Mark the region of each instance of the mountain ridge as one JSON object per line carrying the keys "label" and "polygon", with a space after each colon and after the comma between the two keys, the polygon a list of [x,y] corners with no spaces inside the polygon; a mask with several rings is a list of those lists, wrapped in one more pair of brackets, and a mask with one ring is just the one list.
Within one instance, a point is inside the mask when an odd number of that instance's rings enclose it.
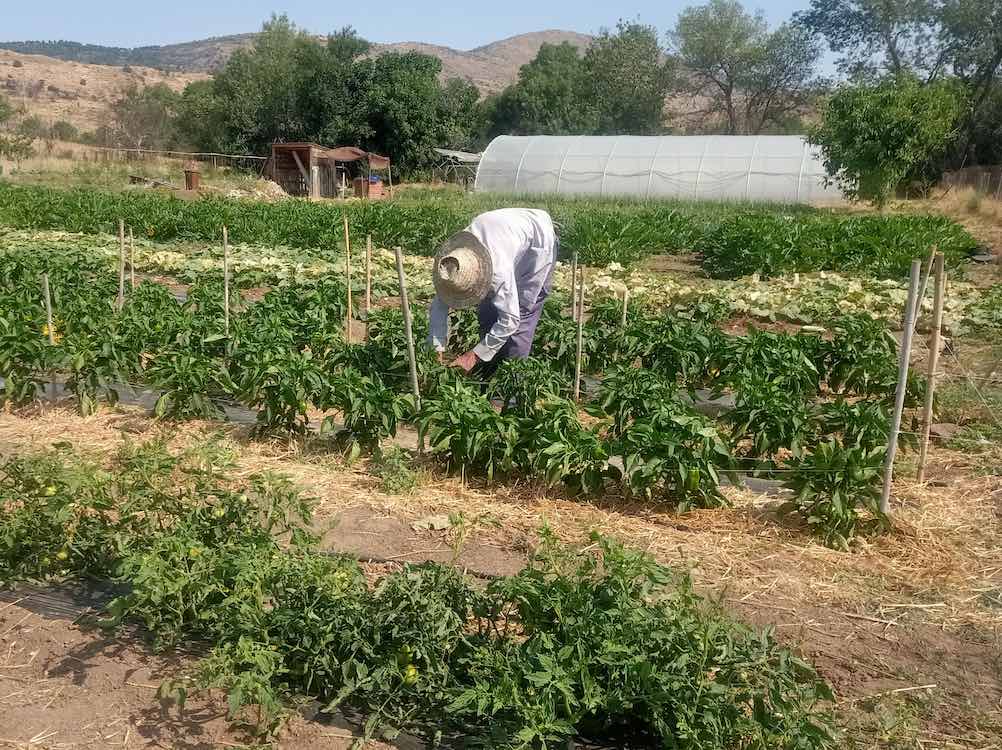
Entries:
{"label": "mountain ridge", "polygon": [[[85,44],[65,40],[0,42],[0,49],[19,54],[42,56],[73,63],[90,65],[139,66],[156,70],[203,76],[218,70],[235,51],[252,45],[257,32],[219,36],[168,45],[153,45],[132,48]],[[391,43],[372,43],[373,54],[397,51],[417,51],[437,57],[443,62],[442,78],[460,77],[469,80],[478,86],[483,94],[495,93],[514,81],[520,67],[534,58],[543,43],[559,44],[566,41],[579,47],[586,46],[593,37],[578,32],[555,29],[549,29],[510,36],[467,50],[460,50],[447,46],[411,40]]]}

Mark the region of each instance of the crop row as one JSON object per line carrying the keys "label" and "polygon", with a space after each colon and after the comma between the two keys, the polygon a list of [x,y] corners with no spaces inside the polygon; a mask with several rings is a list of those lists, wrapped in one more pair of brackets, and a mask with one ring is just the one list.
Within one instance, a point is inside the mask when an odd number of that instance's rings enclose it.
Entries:
{"label": "crop row", "polygon": [[[783,320],[801,324],[827,324],[847,314],[865,314],[900,326],[907,294],[907,283],[902,280],[879,280],[823,272],[816,274],[793,274],[771,279],[748,277],[723,282],[670,276],[610,264],[607,268],[590,270],[586,279],[588,303],[607,297],[620,296],[628,289],[633,304],[647,304],[683,317],[702,316],[700,310],[727,308],[732,314],[770,321]],[[243,289],[343,275],[345,266],[344,252],[323,252],[315,248],[269,247],[231,242],[229,248],[231,283]],[[208,275],[218,274],[222,264],[221,243],[160,243],[140,237],[135,240],[134,255],[136,273],[170,277],[189,284]],[[116,235],[87,235],[53,231],[30,231],[0,227],[0,263],[6,253],[37,252],[51,258],[53,264],[71,262],[80,253],[106,259],[109,268],[117,267],[120,247]],[[944,328],[955,335],[972,332],[987,336],[1002,328],[997,289],[982,290],[970,283],[951,281],[944,312]],[[372,292],[375,299],[399,294],[394,254],[377,246],[372,255]],[[433,293],[427,257],[404,254],[404,264],[410,298],[427,301]],[[570,264],[559,263],[554,276],[554,286],[562,291],[570,287]],[[352,286],[356,295],[364,293],[361,253],[357,253]],[[922,314],[932,314],[932,289],[922,301]]]}
{"label": "crop row", "polygon": [[105,627],[127,622],[143,624],[157,649],[198,640],[212,649],[191,671],[164,682],[158,695],[181,704],[198,690],[221,689],[228,694],[229,718],[266,741],[295,702],[307,697],[320,702],[322,714],[345,709],[364,718],[364,739],[414,732],[432,746],[458,739],[480,748],[565,747],[574,737],[610,746],[650,746],[718,750],[742,747],[811,750],[834,747],[836,733],[826,705],[834,696],[811,666],[776,644],[769,632],[755,632],[694,593],[688,575],[597,536],[591,555],[561,546],[544,529],[536,555],[521,573],[476,586],[450,566],[431,563],[404,566],[370,585],[355,559],[323,553],[311,531],[310,504],[286,478],[269,473],[236,478],[227,449],[212,441],[174,453],[156,442],[123,445],[111,462],[93,465],[64,449],[12,458],[0,465],[0,583],[78,577],[116,580],[128,593],[109,604]]}
{"label": "crop row", "polygon": [[[488,387],[503,407],[499,414],[472,383],[438,363],[432,351],[419,348],[418,367],[423,403],[419,411],[411,399],[401,314],[395,309],[375,311],[368,317],[369,335],[366,345],[344,343],[345,289],[333,280],[279,286],[233,315],[226,333],[219,280],[206,279],[192,287],[181,304],[163,286],[146,281],[128,295],[120,313],[113,306],[116,282],[102,261],[80,257],[54,270],[51,282],[56,317],[51,345],[37,280],[47,258],[27,253],[10,257],[0,277],[0,371],[3,400],[17,404],[35,399],[50,372],[61,372],[83,411],[92,411],[100,397],[115,400],[121,381],[149,384],[161,392],[154,411],[169,418],[218,417],[222,400],[237,401],[257,411],[259,430],[304,431],[315,411],[340,413],[342,425],[324,417],[320,427],[353,453],[375,449],[403,423],[415,423],[451,467],[492,478],[508,474],[535,476],[550,484],[562,483],[581,493],[596,493],[612,488],[685,507],[721,505],[720,476],[739,468],[772,471],[782,461],[800,498],[794,505],[831,543],[842,544],[856,531],[858,504],[874,511],[877,471],[886,442],[886,405],[896,381],[895,344],[877,320],[845,317],[830,338],[754,331],[746,337],[727,336],[713,325],[714,308],[702,309],[703,320],[686,320],[633,308],[624,328],[614,299],[593,306],[584,337],[585,371],[603,376],[590,408],[601,421],[596,428],[584,429],[576,405],[566,400],[575,369],[576,323],[563,315],[559,296],[548,301],[537,332],[536,360],[506,364]],[[735,394],[735,406],[718,424],[693,411],[692,398],[699,388]],[[451,338],[456,349],[466,350],[478,337],[475,315],[466,314],[455,319]],[[416,335],[422,337],[428,323],[416,310]],[[818,465],[826,445],[832,452],[825,465]]]}
{"label": "crop row", "polygon": [[[710,276],[728,278],[756,273],[764,275],[824,270],[862,272],[884,277],[905,276],[913,258],[927,258],[935,246],[953,263],[973,252],[976,243],[958,224],[939,216],[852,215],[802,210],[779,213],[774,209],[741,209],[680,203],[646,203],[626,204],[566,200],[525,203],[548,207],[557,223],[564,254],[576,252],[585,264],[630,263],[655,253],[701,252],[705,269]],[[350,203],[334,208],[329,204],[292,200],[274,203],[259,203],[214,197],[188,201],[151,193],[112,193],[86,189],[61,190],[0,184],[0,224],[27,229],[55,229],[89,233],[112,232],[121,218],[147,238],[162,240],[185,239],[215,242],[225,224],[236,242],[332,250],[342,244],[341,217],[345,211],[357,238],[370,233],[379,246],[404,246],[409,252],[430,255],[443,240],[466,225],[480,211],[505,204],[491,196],[412,199]]]}

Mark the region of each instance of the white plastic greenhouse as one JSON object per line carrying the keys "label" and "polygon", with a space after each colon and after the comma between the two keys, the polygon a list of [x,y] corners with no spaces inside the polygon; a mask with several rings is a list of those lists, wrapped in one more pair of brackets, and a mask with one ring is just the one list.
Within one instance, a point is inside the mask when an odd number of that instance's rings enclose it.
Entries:
{"label": "white plastic greenhouse", "polygon": [[513,194],[560,194],[780,202],[789,203],[838,202],[844,198],[837,187],[824,184],[825,170],[817,150],[799,136],[498,136],[489,145],[481,157],[474,188],[479,191]]}

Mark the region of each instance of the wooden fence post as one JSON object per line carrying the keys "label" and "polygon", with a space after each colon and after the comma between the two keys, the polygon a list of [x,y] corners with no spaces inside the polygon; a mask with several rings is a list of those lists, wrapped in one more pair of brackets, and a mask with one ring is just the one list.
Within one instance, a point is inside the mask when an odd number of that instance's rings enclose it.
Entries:
{"label": "wooden fence post", "polygon": [[945,293],[945,267],[943,253],[937,253],[934,262],[934,273],[935,277],[933,322],[930,337],[927,385],[922,421],[922,432],[916,480],[920,483],[924,481],[928,447],[930,436],[936,382],[941,342],[941,333]]}
{"label": "wooden fence post", "polygon": [[119,277],[118,292],[116,300],[116,309],[120,312],[124,306],[125,268],[126,249],[125,246],[125,229],[124,220],[120,218],[119,223]]}
{"label": "wooden fence post", "polygon": [[576,250],[573,256],[571,269],[572,273],[571,284],[572,320],[577,321],[577,300],[576,289],[577,279],[578,257]]}
{"label": "wooden fence post", "polygon": [[[43,271],[42,278],[42,284],[46,315],[47,325],[47,333],[50,346],[55,346],[56,343],[50,286],[48,273]],[[49,373],[49,382],[50,398],[54,403],[56,400],[56,392],[55,373],[51,370]]]}
{"label": "wooden fence post", "polygon": [[223,284],[224,306],[224,330],[227,336],[229,335],[230,311],[230,300],[229,285],[230,281],[229,260],[228,230],[225,225],[222,228],[223,254]]}
{"label": "wooden fence post", "polygon": [[371,267],[372,251],[372,238],[370,233],[366,239],[366,247],[365,270],[366,281],[365,294],[365,310],[367,319],[371,308],[372,271]]}
{"label": "wooden fence post", "polygon": [[135,254],[134,237],[133,229],[130,226],[129,231],[129,258],[130,280],[130,291],[135,291],[136,286],[135,275],[135,267],[134,258]]}
{"label": "wooden fence post", "polygon": [[585,288],[585,274],[583,266],[580,271],[580,287],[578,297],[577,342],[576,349],[575,379],[573,393],[575,402],[579,401],[580,393],[580,385],[582,370],[583,344],[584,308]]}
{"label": "wooden fence post", "polygon": [[345,269],[347,293],[347,302],[345,324],[345,339],[347,343],[351,343],[352,296],[351,260],[350,239],[347,209],[343,211],[343,223],[345,246]]}
{"label": "wooden fence post", "polygon": [[914,260],[911,267],[909,292],[904,321],[895,404],[890,426],[884,471],[884,478],[879,510],[886,515],[889,514],[889,507],[891,488],[893,477],[893,464],[895,459],[907,385],[907,379],[915,319],[917,315],[919,285],[922,269],[922,261]]}
{"label": "wooden fence post", "polygon": [[621,327],[625,328],[627,324],[628,312],[629,292],[629,288],[625,288],[623,295],[622,311],[621,322]]}
{"label": "wooden fence post", "polygon": [[[395,251],[401,309],[403,314],[409,361],[411,385],[415,403],[415,409],[420,410],[421,400],[417,369],[415,346],[413,336],[411,315],[407,292],[402,248],[396,246]],[[423,440],[419,432],[418,445],[419,452],[424,452]]]}

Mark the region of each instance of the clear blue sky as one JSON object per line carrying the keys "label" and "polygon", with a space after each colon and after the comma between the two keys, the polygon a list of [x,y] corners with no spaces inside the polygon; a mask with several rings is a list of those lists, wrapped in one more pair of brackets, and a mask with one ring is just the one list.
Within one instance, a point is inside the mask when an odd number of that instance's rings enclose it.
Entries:
{"label": "clear blue sky", "polygon": [[[375,42],[418,41],[468,49],[520,33],[548,29],[562,29],[592,33],[604,26],[613,26],[619,17],[637,18],[664,31],[673,26],[679,10],[699,2],[638,0],[621,4],[559,0],[552,2],[509,0],[475,4],[453,0],[375,0],[339,2],[313,0],[173,0],[158,2],[127,0],[46,0],[42,2],[3,1],[6,6],[0,13],[0,40],[5,41],[64,39],[81,42],[126,47],[173,43],[257,30],[273,11],[287,13],[296,24],[314,33],[324,33],[351,24],[366,38]],[[809,0],[783,0],[757,3],[746,0],[745,7],[764,10],[772,25],[788,18],[793,11],[807,6]]]}

